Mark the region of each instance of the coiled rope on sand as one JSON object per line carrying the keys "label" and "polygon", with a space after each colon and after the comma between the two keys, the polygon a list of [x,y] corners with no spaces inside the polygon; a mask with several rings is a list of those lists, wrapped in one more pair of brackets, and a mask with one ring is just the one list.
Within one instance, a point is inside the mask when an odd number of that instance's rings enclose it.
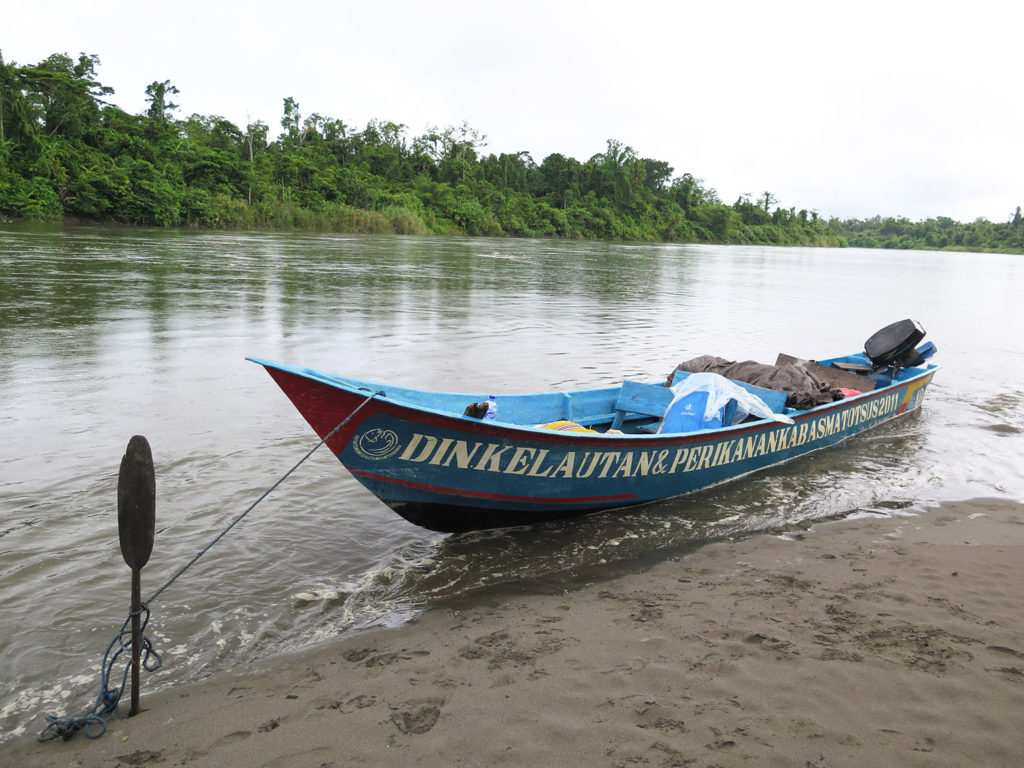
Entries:
{"label": "coiled rope on sand", "polygon": [[[126,686],[131,664],[127,662],[119,686],[111,688],[110,683],[113,671],[122,652],[131,651],[131,621],[137,615],[141,615],[143,632],[150,618],[150,604],[189,569],[276,489],[323,445],[350,421],[352,417],[377,396],[385,396],[382,390],[370,394],[337,425],[246,509],[233,520],[187,563],[176,572],[146,600],[142,602],[140,612],[130,612],[121,629],[108,646],[103,658],[100,676],[100,690],[91,709],[79,717],[46,715],[47,725],[37,739],[42,742],[59,739],[68,740],[81,730],[90,739],[100,738],[107,730],[106,717],[115,712]],[[154,672],[162,666],[162,660],[150,641],[143,633],[141,642],[142,666],[147,672]]]}

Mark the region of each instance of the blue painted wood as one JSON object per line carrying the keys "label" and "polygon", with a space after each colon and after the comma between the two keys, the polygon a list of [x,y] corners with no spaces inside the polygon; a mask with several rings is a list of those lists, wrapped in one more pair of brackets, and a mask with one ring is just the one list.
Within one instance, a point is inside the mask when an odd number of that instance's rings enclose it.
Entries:
{"label": "blue painted wood", "polygon": [[625,380],[615,403],[615,416],[611,426],[612,429],[620,429],[627,414],[634,413],[651,416],[661,419],[672,400],[674,396],[671,390],[661,385]]}
{"label": "blue painted wood", "polygon": [[[487,399],[487,393],[434,392],[370,382],[250,357],[264,367],[338,459],[358,481],[405,519],[436,531],[460,531],[523,524],[640,504],[682,495],[743,476],[835,444],[865,430],[918,409],[938,366],[898,369],[891,384],[809,410],[789,411],[793,424],[766,420],[684,434],[612,434],[560,432],[542,428],[542,424],[564,418],[570,396],[574,421],[602,427],[610,422],[623,393],[623,385],[572,391],[498,395],[498,421],[484,421],[463,416],[466,405]],[[640,385],[637,396],[623,406],[650,410],[672,395],[664,386]],[[863,362],[859,353],[820,362]],[[651,414],[629,411],[624,419],[650,420]]]}

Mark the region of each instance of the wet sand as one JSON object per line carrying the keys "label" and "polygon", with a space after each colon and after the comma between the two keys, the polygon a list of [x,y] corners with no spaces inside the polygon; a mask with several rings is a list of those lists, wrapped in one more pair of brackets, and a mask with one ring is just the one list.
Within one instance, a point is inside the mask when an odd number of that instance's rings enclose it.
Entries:
{"label": "wet sand", "polygon": [[1024,750],[1024,504],[984,499],[943,505],[916,516],[856,519],[818,525],[808,532],[716,543],[640,572],[557,595],[532,594],[427,613],[399,630],[383,630],[143,698],[143,712],[133,718],[115,717],[101,739],[38,744],[31,735],[0,747],[0,766],[324,766],[800,766],[1019,766]]}

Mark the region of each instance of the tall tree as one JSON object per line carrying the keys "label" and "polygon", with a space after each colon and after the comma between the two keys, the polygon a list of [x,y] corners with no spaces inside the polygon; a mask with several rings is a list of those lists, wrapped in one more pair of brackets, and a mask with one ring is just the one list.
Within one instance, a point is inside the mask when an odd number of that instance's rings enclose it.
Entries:
{"label": "tall tree", "polygon": [[759,199],[758,204],[767,214],[771,205],[776,205],[778,202],[777,198],[770,192],[765,191]]}
{"label": "tall tree", "polygon": [[178,109],[178,105],[169,101],[167,97],[179,94],[179,90],[168,80],[161,82],[155,81],[146,87],[146,97],[150,104],[146,114],[151,120],[162,124],[168,121],[170,113]]}
{"label": "tall tree", "polygon": [[469,126],[468,121],[464,121],[459,127],[450,126],[442,131],[430,128],[426,139],[429,143],[441,179],[449,182],[466,181],[471,168],[474,168],[478,157],[478,151],[487,145],[487,136]]}
{"label": "tall tree", "polygon": [[286,97],[283,101],[283,113],[281,121],[281,125],[285,132],[282,138],[295,143],[300,143],[300,137],[301,115],[299,109],[299,105],[293,97]]}
{"label": "tall tree", "polygon": [[95,68],[99,61],[98,56],[81,54],[76,62],[65,54],[54,54],[35,66],[22,68],[20,74],[22,85],[27,97],[36,105],[44,132],[50,136],[62,135],[71,138],[83,138],[98,126],[100,107],[107,103],[101,98],[112,93],[113,89],[102,85],[96,80]]}

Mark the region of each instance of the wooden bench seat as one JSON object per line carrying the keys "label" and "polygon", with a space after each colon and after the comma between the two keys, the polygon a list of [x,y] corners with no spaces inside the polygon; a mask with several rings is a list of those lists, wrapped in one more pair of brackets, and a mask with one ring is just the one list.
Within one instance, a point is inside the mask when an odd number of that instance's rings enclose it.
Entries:
{"label": "wooden bench seat", "polygon": [[662,419],[674,396],[671,390],[662,385],[644,383],[626,380],[623,384],[615,404],[615,415],[611,425],[611,429],[620,429],[627,414],[640,414]]}

